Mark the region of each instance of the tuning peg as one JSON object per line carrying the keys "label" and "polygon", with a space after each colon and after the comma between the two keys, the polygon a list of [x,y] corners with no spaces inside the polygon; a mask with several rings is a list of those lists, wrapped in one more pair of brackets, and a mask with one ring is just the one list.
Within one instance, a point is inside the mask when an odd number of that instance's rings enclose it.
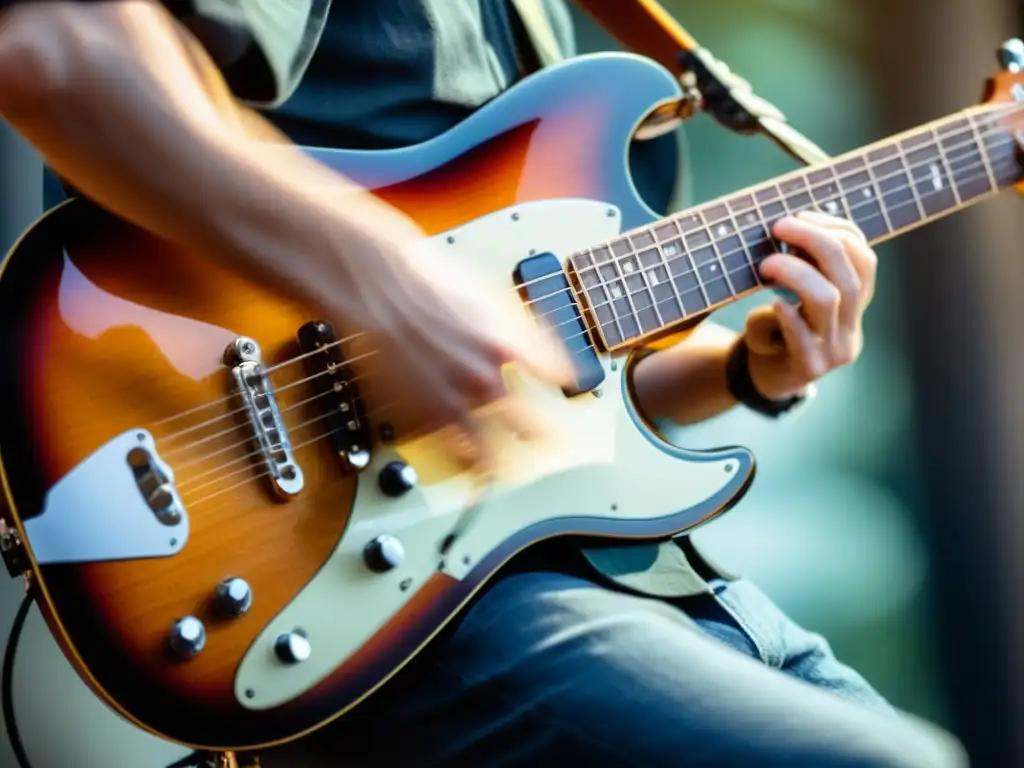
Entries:
{"label": "tuning peg", "polygon": [[998,56],[1001,65],[1005,70],[1015,73],[1024,69],[1024,42],[1016,37],[1008,40],[1001,45]]}

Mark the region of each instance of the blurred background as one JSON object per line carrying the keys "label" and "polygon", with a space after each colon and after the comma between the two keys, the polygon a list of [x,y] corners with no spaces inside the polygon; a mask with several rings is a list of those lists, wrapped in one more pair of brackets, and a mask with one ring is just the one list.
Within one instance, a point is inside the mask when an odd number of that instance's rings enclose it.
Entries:
{"label": "blurred background", "polygon": [[[828,636],[839,657],[857,668],[895,705],[952,729],[967,745],[976,766],[1024,766],[1024,625],[1024,481],[1024,377],[1018,332],[1024,325],[1024,258],[1021,201],[1009,195],[880,246],[879,292],[868,317],[866,351],[856,367],[828,376],[813,407],[794,420],[773,423],[742,411],[671,435],[680,444],[697,448],[737,443],[752,447],[761,465],[753,488],[742,504],[696,536],[725,565],[754,578],[797,621]],[[996,72],[995,50],[1004,39],[1021,34],[1021,6],[1012,0],[662,0],[698,39],[786,113],[792,124],[835,155],[977,102],[985,78]],[[129,727],[95,701],[71,672],[33,609],[15,668],[15,710],[26,748],[36,767],[161,768],[186,753]],[[690,202],[698,202],[789,170],[793,162],[765,138],[738,138],[703,116],[685,125]],[[0,124],[0,252],[41,212],[42,180],[39,161]],[[20,582],[0,581],[0,641],[5,637],[21,597]],[[582,17],[577,26],[583,50],[610,49],[612,42]],[[755,298],[715,317],[737,328]],[[53,762],[54,730],[61,732],[65,762]],[[0,744],[0,767],[15,765],[5,737]]]}

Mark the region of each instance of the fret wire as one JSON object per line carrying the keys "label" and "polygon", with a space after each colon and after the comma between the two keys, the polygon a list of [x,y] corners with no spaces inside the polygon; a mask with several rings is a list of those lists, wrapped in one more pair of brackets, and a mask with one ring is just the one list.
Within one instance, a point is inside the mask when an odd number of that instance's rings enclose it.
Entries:
{"label": "fret wire", "polygon": [[[723,203],[728,211],[729,217],[732,223],[735,235],[740,243],[740,247],[754,276],[757,287],[763,286],[759,272],[755,266],[751,254],[744,237],[743,230],[731,205],[731,200],[736,198],[728,198]],[[757,206],[756,198],[751,194],[752,205]]]}
{"label": "fret wire", "polygon": [[873,164],[866,153],[863,155],[865,163],[865,169],[870,180],[870,185],[873,189],[878,203],[878,206],[889,233],[898,231],[893,226],[888,213],[886,203],[877,180],[874,173]]}
{"label": "fret wire", "polygon": [[[775,193],[779,194],[779,199],[783,201],[783,207],[789,208],[785,203],[785,199],[781,194],[778,184],[767,184],[760,187],[751,188],[750,193],[752,205],[757,209],[761,216],[761,223],[770,234],[770,229],[767,225],[766,217],[762,209],[762,205],[758,199],[755,193],[758,189],[766,189],[774,186]],[[600,272],[596,266],[585,267],[581,270],[577,262],[577,269],[581,272],[587,269],[592,270],[597,274],[598,280],[598,286],[592,286],[606,288],[609,284],[600,279]],[[670,262],[665,256],[660,243],[657,243],[661,262],[667,269],[669,277],[671,278]],[[711,306],[710,302],[705,289],[698,270],[694,268],[695,277],[701,288],[701,292],[705,299],[705,303]],[[849,206],[848,196],[842,194],[840,198],[852,216],[854,208],[863,206],[865,204]],[[617,329],[620,330],[620,334],[623,338],[627,338],[625,333],[621,331],[618,315],[612,309],[611,315]],[[670,223],[678,230],[680,229],[675,217],[668,217],[660,222],[659,225]],[[859,170],[852,173],[841,176],[837,172],[835,167],[830,166],[830,170],[835,178],[845,178],[849,176],[855,175],[860,172]],[[677,301],[682,298],[675,281],[673,279],[673,291]],[[753,245],[758,245],[767,242],[778,243],[774,238],[769,237],[768,239],[762,239]],[[683,248],[685,253],[691,256],[691,264],[692,262],[692,253],[689,247],[689,243],[684,243]],[[941,151],[940,152],[940,159],[943,163],[944,167],[948,168],[947,159]],[[974,163],[965,167],[960,171],[965,171],[974,168],[979,167],[979,163]],[[743,248],[745,249],[749,246],[741,236],[740,241]],[[609,301],[604,304],[598,305],[593,305],[592,308],[595,312],[598,307],[603,306],[613,302]],[[997,135],[1001,131],[992,130],[985,135]],[[932,124],[931,129],[933,137],[936,135],[935,127]],[[584,288],[587,292],[588,297],[590,296],[589,291],[591,289],[584,284]],[[990,121],[988,128],[995,124],[995,121]],[[1008,145],[1015,143],[1011,140],[1004,143]],[[938,143],[939,150],[944,150],[940,142]],[[956,195],[955,185],[950,187]],[[685,312],[685,306],[683,306],[684,313],[688,315],[693,313]],[[865,189],[872,185],[868,185],[860,188]],[[958,144],[957,146],[966,146],[966,144]],[[589,254],[593,255],[593,249],[591,249]],[[854,189],[849,191],[852,192],[857,191]],[[744,194],[741,192],[736,195]],[[1009,136],[1009,131],[1006,135]],[[873,177],[873,174],[868,174]],[[698,311],[703,311],[703,308]]]}
{"label": "fret wire", "polygon": [[[709,310],[709,309],[717,306],[722,303],[727,303],[725,302],[721,302],[714,304],[709,304],[705,307],[695,312],[691,313],[687,313],[687,316],[695,314]],[[699,289],[694,287],[683,293],[688,293]],[[991,192],[986,196],[990,196],[997,193]],[[768,242],[768,240],[761,240],[760,243]],[[980,168],[980,164],[976,164],[975,168]],[[1011,161],[1015,164],[1016,164],[1016,161]],[[980,178],[976,176],[972,178]],[[978,198],[975,200],[979,200],[982,198]],[[949,209],[950,213],[953,209]],[[679,296],[678,291],[676,296]],[[605,306],[603,305],[596,305],[599,306]],[[935,192],[930,194],[936,194]]]}
{"label": "fret wire", "polygon": [[837,192],[840,205],[845,213],[845,216],[848,220],[856,225],[856,220],[853,214],[852,209],[848,202],[846,193],[843,190],[840,177],[836,169],[835,164],[830,164],[828,167],[834,181]]}
{"label": "fret wire", "polygon": [[987,173],[991,185],[994,190],[999,190],[999,185],[992,170],[986,146],[982,137],[978,130],[975,122],[970,113],[966,113],[966,118],[969,124]]}
{"label": "fret wire", "polygon": [[[625,273],[621,265],[621,259],[629,258],[631,254],[626,254],[620,257],[612,249],[611,252],[615,269],[623,289],[623,293],[629,305],[630,310],[639,333],[638,336],[623,336],[625,341],[645,335],[639,314],[634,303],[625,277]],[[626,241],[632,249],[631,239],[627,236]],[[617,309],[613,304],[613,312],[617,314]]]}
{"label": "fret wire", "polygon": [[939,158],[945,171],[957,206],[962,206],[963,202],[959,192],[955,177],[940,136],[937,130],[936,124],[934,122],[930,127],[931,135],[938,149]]}
{"label": "fret wire", "polygon": [[[607,306],[621,343],[624,343],[628,338],[621,325],[609,288],[610,284],[605,282],[603,276],[598,267],[598,262],[594,253],[594,249],[587,249],[594,264],[593,269],[598,279],[598,285],[604,293],[607,299],[601,306]],[[598,305],[595,304],[592,308],[603,336],[603,330],[605,325],[597,315],[597,311]],[[607,249],[611,257],[615,258],[610,245],[600,246]],[[606,343],[608,339],[604,339]]]}
{"label": "fret wire", "polygon": [[[672,288],[676,300],[685,319],[689,314],[687,309],[672,273],[671,265],[664,252],[663,244],[656,234],[655,239],[656,246],[663,266],[667,275],[667,279]],[[676,221],[674,217],[670,217],[665,220],[665,224],[670,224],[674,228],[680,242],[680,247],[682,250],[682,256],[685,257],[686,253],[685,247],[682,243],[683,234],[681,228]]]}
{"label": "fret wire", "polygon": [[[635,259],[638,269],[638,274],[643,282],[644,286],[643,290],[647,291],[651,300],[651,305],[655,313],[659,328],[665,327],[666,323],[658,306],[659,303],[654,293],[654,287],[650,282],[647,268],[645,268],[633,239],[634,235],[626,235],[627,239],[634,251]],[[654,234],[649,231],[649,227],[640,231],[649,234],[657,245],[657,240]],[[629,287],[628,283],[624,280],[624,284],[628,293]],[[641,324],[640,329],[642,333],[645,332]]]}
{"label": "fret wire", "polygon": [[912,193],[922,221],[927,220],[929,217],[926,212],[915,182],[911,165],[907,158],[905,151],[902,145],[902,140],[894,142],[901,165],[907,178],[908,183]]}
{"label": "fret wire", "polygon": [[[754,268],[754,272],[758,275],[758,284],[764,285],[761,281],[761,260],[754,264],[754,258],[750,252],[750,247],[759,246],[765,243],[771,244],[772,250],[777,252],[779,245],[772,236],[771,224],[762,207],[757,195],[752,194],[751,199],[754,203],[754,207],[757,212],[758,224],[768,236],[768,240],[759,240],[749,246],[740,233],[740,239],[746,252],[746,256],[750,261]],[[785,202],[781,206],[785,208]]]}
{"label": "fret wire", "polygon": [[[701,208],[697,210],[701,220],[704,224],[710,240],[713,253],[724,277],[729,290],[734,298],[737,294],[731,280],[719,249],[718,242],[715,237],[715,233],[710,229],[704,209]],[[699,267],[695,266],[699,272]]]}
{"label": "fret wire", "polygon": [[[692,266],[694,275],[700,289],[705,305],[710,306],[711,302],[705,286],[700,275],[699,269],[694,258],[687,239],[687,234],[683,232],[682,226],[678,223],[678,216],[672,219],[680,233],[680,241],[684,254],[689,259],[689,266]],[[680,277],[685,273],[681,273]],[[680,215],[687,212],[682,212]]]}

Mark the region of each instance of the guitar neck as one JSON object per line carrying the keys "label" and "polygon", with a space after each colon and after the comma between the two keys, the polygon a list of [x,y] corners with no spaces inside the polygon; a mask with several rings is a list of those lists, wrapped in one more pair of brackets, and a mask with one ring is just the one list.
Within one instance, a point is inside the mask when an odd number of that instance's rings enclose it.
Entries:
{"label": "guitar neck", "polygon": [[792,173],[671,216],[570,257],[569,268],[609,351],[628,347],[672,329],[762,288],[758,263],[783,247],[771,234],[774,223],[784,216],[812,208],[856,222],[873,245],[987,198],[1022,181],[1024,174],[1012,133],[999,122],[1007,110],[1004,106],[978,106],[844,155],[828,163]]}

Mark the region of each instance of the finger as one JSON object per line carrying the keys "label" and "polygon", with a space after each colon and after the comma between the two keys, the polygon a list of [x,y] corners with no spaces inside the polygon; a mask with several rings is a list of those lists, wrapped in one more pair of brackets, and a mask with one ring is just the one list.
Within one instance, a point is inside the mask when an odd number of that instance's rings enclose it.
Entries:
{"label": "finger", "polygon": [[847,254],[852,266],[859,276],[861,283],[861,312],[869,305],[874,296],[877,272],[877,255],[865,239],[843,234]]}
{"label": "finger", "polygon": [[753,309],[748,316],[745,329],[745,338],[749,349],[755,354],[769,356],[777,354],[785,350],[785,342],[781,332],[778,316],[770,304]]}
{"label": "finger", "polygon": [[846,232],[852,235],[856,238],[867,242],[867,237],[861,228],[851,220],[838,216],[829,215],[823,212],[810,210],[805,210],[797,214],[798,218],[806,220],[810,223],[819,225],[833,230]]}
{"label": "finger", "polygon": [[777,254],[769,257],[762,262],[760,270],[763,277],[790,290],[800,298],[803,312],[805,313],[814,332],[830,342],[836,335],[840,302],[840,295],[838,289],[821,272],[801,258],[789,255]]}
{"label": "finger", "polygon": [[547,320],[532,317],[520,311],[510,313],[509,320],[496,328],[495,338],[499,345],[501,362],[518,362],[534,376],[542,381],[557,386],[569,386],[575,381],[575,372],[572,357]]}
{"label": "finger", "polygon": [[844,240],[835,230],[805,221],[801,218],[786,218],[776,223],[775,235],[780,239],[802,250],[837,289],[840,295],[839,322],[843,327],[853,327],[861,310],[861,280],[847,254]]}
{"label": "finger", "polygon": [[827,361],[812,330],[800,313],[798,309],[783,301],[777,301],[773,306],[778,318],[780,328],[790,356],[790,365],[793,370],[799,372],[805,383],[810,383],[822,377],[828,370]]}

